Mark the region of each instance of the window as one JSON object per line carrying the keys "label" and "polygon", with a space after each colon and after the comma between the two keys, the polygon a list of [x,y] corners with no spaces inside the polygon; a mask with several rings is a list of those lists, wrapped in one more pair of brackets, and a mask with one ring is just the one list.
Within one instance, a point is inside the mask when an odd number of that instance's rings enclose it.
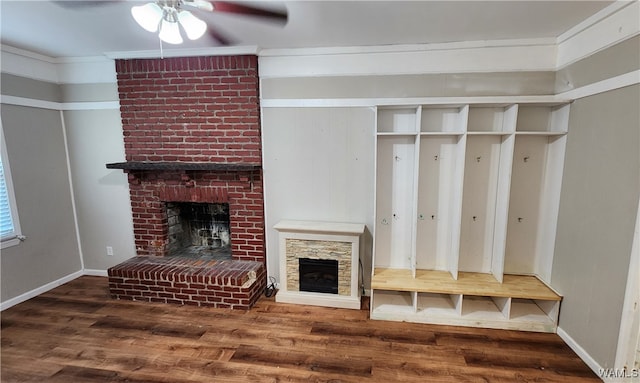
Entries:
{"label": "window", "polygon": [[6,248],[18,244],[24,237],[21,235],[20,228],[11,179],[11,175],[7,157],[4,135],[0,124],[0,136],[2,140],[0,162],[0,248]]}

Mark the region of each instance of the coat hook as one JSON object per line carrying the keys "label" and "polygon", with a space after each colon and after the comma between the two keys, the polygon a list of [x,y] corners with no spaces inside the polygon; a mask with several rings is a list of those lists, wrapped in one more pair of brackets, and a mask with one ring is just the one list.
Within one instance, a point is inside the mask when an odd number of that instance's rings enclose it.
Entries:
{"label": "coat hook", "polygon": [[528,162],[528,161],[530,157],[529,156],[525,156],[523,159],[524,162]]}
{"label": "coat hook", "polygon": [[475,221],[477,220],[477,216],[473,216],[472,218],[474,222]]}
{"label": "coat hook", "polygon": [[434,158],[435,161],[438,161],[438,155],[435,155]]}
{"label": "coat hook", "polygon": [[476,157],[476,161],[479,162],[480,162],[481,158],[481,156],[477,156],[479,157]]}
{"label": "coat hook", "polygon": [[517,218],[518,222],[522,222],[523,220],[523,218],[521,217],[519,217]]}
{"label": "coat hook", "polygon": [[398,156],[394,156],[394,158],[396,161],[400,161],[401,158]]}
{"label": "coat hook", "polygon": [[435,219],[435,215],[431,215],[431,219],[434,220]]}

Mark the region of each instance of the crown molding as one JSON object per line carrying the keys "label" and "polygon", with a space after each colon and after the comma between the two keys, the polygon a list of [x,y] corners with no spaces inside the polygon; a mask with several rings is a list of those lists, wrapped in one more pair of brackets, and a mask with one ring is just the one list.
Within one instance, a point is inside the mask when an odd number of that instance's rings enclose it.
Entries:
{"label": "crown molding", "polygon": [[576,62],[625,40],[640,34],[640,2],[618,0],[586,20],[580,23],[557,38],[557,49],[556,70],[562,69]]}
{"label": "crown molding", "polygon": [[261,49],[259,55],[263,57],[276,56],[301,56],[324,55],[356,54],[367,53],[389,53],[412,52],[439,51],[459,50],[480,48],[497,47],[510,47],[533,46],[553,45],[557,42],[555,38],[535,38],[531,39],[486,40],[423,44],[408,44],[365,46],[322,47],[306,48],[273,49],[265,48]]}
{"label": "crown molding", "polygon": [[6,73],[28,78],[53,83],[59,83],[59,77],[57,71],[57,64],[54,58],[5,45],[0,46],[1,60],[1,67],[2,73]]}
{"label": "crown molding", "polygon": [[637,1],[621,0],[616,0],[616,1],[574,26],[556,38],[557,45],[562,43],[593,26],[607,18],[618,11],[632,4]]}
{"label": "crown molding", "polygon": [[59,84],[116,83],[115,66],[113,59],[103,56],[96,56],[55,58],[5,45],[1,45],[2,72],[36,80]]}
{"label": "crown molding", "polygon": [[517,40],[509,42],[490,42],[486,41],[424,46],[398,47],[359,47],[334,49],[271,51],[265,50],[260,53],[259,69],[261,78],[312,77],[333,76],[459,73],[515,72],[532,71],[555,71],[556,45],[545,38],[544,40]]}
{"label": "crown molding", "polygon": [[105,56],[111,59],[136,59],[159,58],[182,57],[209,56],[243,55],[257,55],[259,51],[258,46],[227,46],[225,47],[204,48],[184,49],[169,49],[161,51],[157,50],[129,51],[122,51],[106,52]]}

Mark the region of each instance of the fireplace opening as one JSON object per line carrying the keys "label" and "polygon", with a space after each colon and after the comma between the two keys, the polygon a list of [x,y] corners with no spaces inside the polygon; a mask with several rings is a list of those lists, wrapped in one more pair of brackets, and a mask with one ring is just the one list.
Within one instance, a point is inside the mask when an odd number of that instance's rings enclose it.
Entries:
{"label": "fireplace opening", "polygon": [[299,258],[299,290],[302,291],[338,294],[338,260],[327,260]]}
{"label": "fireplace opening", "polygon": [[224,260],[231,259],[229,203],[205,203],[167,202],[165,206],[167,215],[169,235],[168,256]]}

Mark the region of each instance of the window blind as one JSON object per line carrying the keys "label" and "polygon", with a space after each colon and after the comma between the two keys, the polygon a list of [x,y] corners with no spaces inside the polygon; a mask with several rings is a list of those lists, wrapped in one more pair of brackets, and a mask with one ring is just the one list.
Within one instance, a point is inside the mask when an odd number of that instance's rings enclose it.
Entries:
{"label": "window blind", "polygon": [[0,238],[4,239],[9,238],[15,235],[15,231],[12,217],[11,213],[11,209],[4,172],[4,167],[0,158]]}

